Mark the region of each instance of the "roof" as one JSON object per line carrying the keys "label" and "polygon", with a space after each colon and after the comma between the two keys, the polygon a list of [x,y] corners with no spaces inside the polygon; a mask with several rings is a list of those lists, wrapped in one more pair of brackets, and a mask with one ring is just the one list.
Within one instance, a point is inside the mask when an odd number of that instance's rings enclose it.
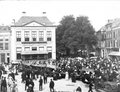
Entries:
{"label": "roof", "polygon": [[32,22],[36,22],[45,26],[53,26],[53,23],[45,16],[40,17],[36,16],[23,16],[16,22],[15,23],[13,26],[23,26]]}
{"label": "roof", "polygon": [[112,28],[119,27],[120,25],[120,18],[117,18],[113,20],[112,24]]}
{"label": "roof", "polygon": [[9,26],[0,26],[0,32],[10,32],[10,30],[11,30]]}

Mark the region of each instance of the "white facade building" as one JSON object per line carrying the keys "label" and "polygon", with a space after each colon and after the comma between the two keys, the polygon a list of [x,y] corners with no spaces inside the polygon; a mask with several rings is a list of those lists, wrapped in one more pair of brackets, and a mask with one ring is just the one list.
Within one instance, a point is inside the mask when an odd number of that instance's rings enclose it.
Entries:
{"label": "white facade building", "polygon": [[40,17],[22,16],[18,21],[14,23],[15,24],[11,26],[12,33],[11,40],[11,60],[36,60],[52,58],[50,59],[56,59],[56,33],[55,31],[56,27],[53,23],[49,21],[47,17],[45,16]]}
{"label": "white facade building", "polygon": [[11,53],[10,48],[10,30],[11,32],[10,27],[6,26],[0,26],[0,64],[6,63],[10,63],[10,61],[11,57],[10,59],[11,54],[9,53]]}

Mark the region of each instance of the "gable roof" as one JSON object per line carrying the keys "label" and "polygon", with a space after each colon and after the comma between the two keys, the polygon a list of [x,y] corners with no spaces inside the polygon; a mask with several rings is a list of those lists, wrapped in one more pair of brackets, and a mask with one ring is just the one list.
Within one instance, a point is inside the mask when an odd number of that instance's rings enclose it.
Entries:
{"label": "gable roof", "polygon": [[15,23],[13,26],[23,26],[30,23],[34,21],[35,22],[41,24],[43,24],[45,26],[54,26],[52,22],[50,22],[50,20],[45,16],[40,17],[32,16],[23,16],[16,22]]}

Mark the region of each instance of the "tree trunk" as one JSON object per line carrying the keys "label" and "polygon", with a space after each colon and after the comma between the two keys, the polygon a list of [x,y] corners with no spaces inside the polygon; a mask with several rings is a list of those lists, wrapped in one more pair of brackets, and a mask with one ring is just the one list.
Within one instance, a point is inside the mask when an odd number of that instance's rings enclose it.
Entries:
{"label": "tree trunk", "polygon": [[68,48],[66,48],[66,56],[70,56],[70,49]]}
{"label": "tree trunk", "polygon": [[87,51],[87,55],[89,59],[90,50],[89,49],[89,45],[86,44]]}

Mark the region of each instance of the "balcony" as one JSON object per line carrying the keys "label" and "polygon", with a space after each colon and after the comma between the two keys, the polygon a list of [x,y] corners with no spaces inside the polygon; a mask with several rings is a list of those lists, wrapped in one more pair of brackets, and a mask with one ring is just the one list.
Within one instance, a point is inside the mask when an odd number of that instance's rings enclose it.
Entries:
{"label": "balcony", "polygon": [[25,41],[23,42],[21,43],[23,44],[47,44],[47,41]]}

